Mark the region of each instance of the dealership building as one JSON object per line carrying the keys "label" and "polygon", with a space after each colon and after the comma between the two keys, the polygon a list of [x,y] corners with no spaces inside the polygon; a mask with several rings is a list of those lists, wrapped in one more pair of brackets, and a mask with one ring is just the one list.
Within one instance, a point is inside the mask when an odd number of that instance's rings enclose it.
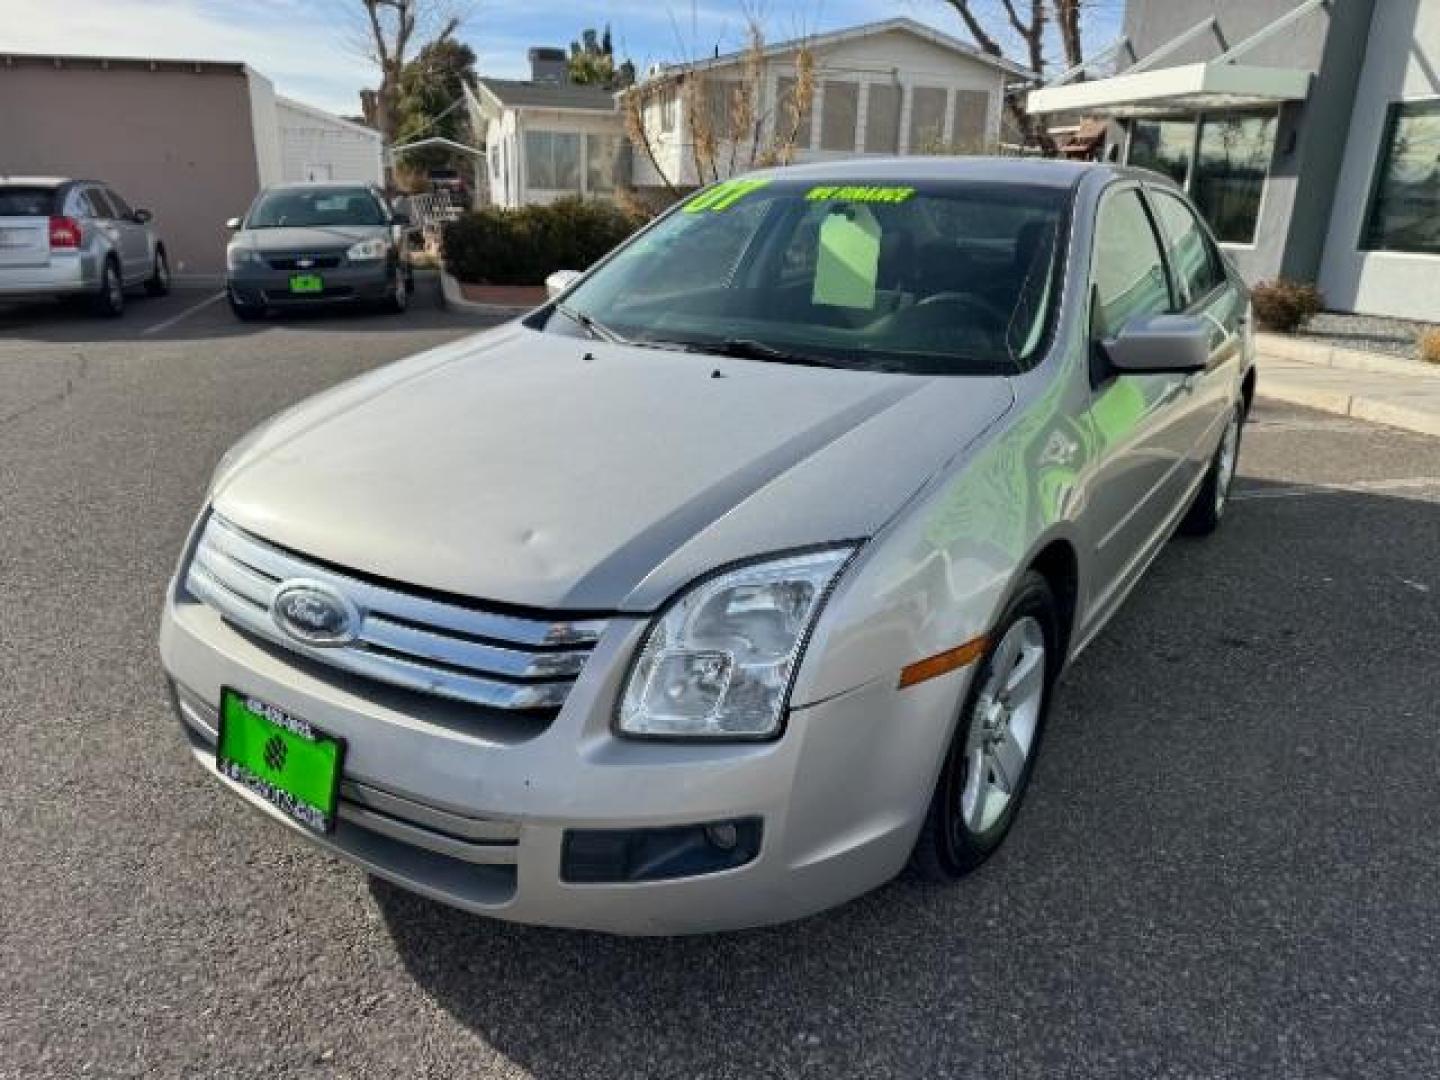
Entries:
{"label": "dealership building", "polygon": [[68,176],[101,180],[113,186],[131,205],[152,210],[177,280],[214,281],[224,276],[225,220],[243,213],[261,187],[281,182],[319,180],[380,183],[383,176],[381,135],[372,129],[276,94],[270,81],[243,63],[0,53],[0,175]]}
{"label": "dealership building", "polygon": [[[1044,116],[1107,118],[1105,156],[1165,172],[1188,190],[1248,280],[1284,278],[1318,283],[1331,309],[1440,321],[1440,0],[1217,0],[1201,5],[1162,0],[1129,0],[1122,39],[1096,55],[1096,64],[1063,74],[1029,95],[1029,109]],[[1094,78],[1099,64],[1108,65],[1113,74]]]}

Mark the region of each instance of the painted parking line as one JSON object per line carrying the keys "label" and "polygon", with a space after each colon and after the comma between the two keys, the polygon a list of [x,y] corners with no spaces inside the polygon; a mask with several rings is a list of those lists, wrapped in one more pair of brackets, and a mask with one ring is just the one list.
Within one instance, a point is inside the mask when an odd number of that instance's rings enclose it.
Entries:
{"label": "painted parking line", "polygon": [[141,334],[147,336],[161,332],[174,326],[194,314],[215,303],[226,295],[223,290],[205,298],[174,316],[162,321],[142,330]]}
{"label": "painted parking line", "polygon": [[1440,501],[1440,477],[1413,477],[1349,482],[1320,485],[1308,485],[1272,488],[1239,489],[1231,494],[1231,500],[1255,500],[1349,494],[1395,494],[1408,493],[1422,501]]}

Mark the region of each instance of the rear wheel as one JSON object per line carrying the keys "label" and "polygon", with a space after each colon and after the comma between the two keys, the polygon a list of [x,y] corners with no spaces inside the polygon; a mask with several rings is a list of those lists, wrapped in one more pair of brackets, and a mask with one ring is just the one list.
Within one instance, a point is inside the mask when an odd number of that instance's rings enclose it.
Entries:
{"label": "rear wheel", "polygon": [[157,247],[151,277],[145,282],[145,288],[148,295],[155,297],[167,295],[171,288],[171,281],[167,255],[163,247]]}
{"label": "rear wheel", "polygon": [[1243,418],[1242,407],[1238,404],[1231,409],[1222,439],[1193,503],[1181,523],[1180,530],[1184,534],[1202,536],[1216,532],[1223,518],[1237,466]]}
{"label": "rear wheel", "polygon": [[125,307],[125,299],[123,286],[118,267],[115,261],[112,257],[103,263],[98,291],[92,297],[92,308],[99,316],[115,318],[122,315]]}
{"label": "rear wheel", "polygon": [[999,620],[987,652],[976,669],[926,819],[910,860],[911,869],[921,876],[936,881],[953,881],[979,866],[999,847],[1014,821],[1030,779],[1048,711],[1050,691],[1060,661],[1054,596],[1043,576],[1029,571]]}

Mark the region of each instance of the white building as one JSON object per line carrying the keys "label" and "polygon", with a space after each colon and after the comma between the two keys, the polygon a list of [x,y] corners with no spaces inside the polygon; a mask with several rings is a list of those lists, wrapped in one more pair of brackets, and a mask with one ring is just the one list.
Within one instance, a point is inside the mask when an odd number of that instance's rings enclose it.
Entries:
{"label": "white building", "polygon": [[302,181],[383,183],[382,135],[374,129],[288,98],[276,96],[275,113],[280,145],[280,180],[284,182]]}
{"label": "white building", "polygon": [[[802,162],[839,159],[861,155],[900,155],[994,149],[999,141],[1006,84],[1030,76],[1025,68],[989,55],[914,20],[901,17],[774,45],[764,50],[760,93],[753,112],[761,127],[759,142],[762,148],[788,142],[788,131],[793,130],[797,59],[803,47],[811,50],[816,85],[808,114],[800,116],[792,161]],[[684,102],[688,97],[703,102],[709,130],[718,136],[735,132],[739,126],[730,114],[735,102],[735,89],[747,75],[747,56],[741,51],[695,63],[667,66],[651,74],[634,92],[645,95],[644,124],[657,163],[643,153],[634,154],[636,187],[659,186],[665,178],[678,187],[696,185],[695,139]],[[749,167],[753,137],[735,149],[739,168]],[[728,166],[733,148],[722,138],[713,155]],[[686,90],[691,80],[701,80],[701,88]]]}
{"label": "white building", "polygon": [[[810,109],[800,120],[793,161],[986,149],[998,144],[1006,84],[1030,75],[1024,68],[989,55],[911,19],[896,18],[770,46],[765,50],[755,113],[761,123],[760,149],[776,144],[777,124],[794,126],[786,115],[794,96],[798,52],[807,46],[813,58],[816,86]],[[745,53],[728,54],[700,62],[659,67],[630,93],[641,94],[647,142],[656,157],[627,139],[620,96],[596,87],[569,84],[564,51],[532,48],[530,81],[482,79],[470,99],[473,129],[483,134],[490,202],[503,207],[549,202],[564,196],[607,197],[620,185],[638,188],[692,187],[701,182],[694,165],[693,135],[683,102],[690,96],[705,101],[715,131],[735,130],[726,113],[747,70]],[[716,148],[726,173],[752,167],[750,138],[741,146]]]}

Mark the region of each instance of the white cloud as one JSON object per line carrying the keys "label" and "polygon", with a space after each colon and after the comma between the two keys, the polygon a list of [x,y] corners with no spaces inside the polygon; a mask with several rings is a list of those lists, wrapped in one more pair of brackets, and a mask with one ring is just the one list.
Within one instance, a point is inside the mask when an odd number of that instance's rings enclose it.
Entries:
{"label": "white cloud", "polygon": [[272,80],[280,92],[345,115],[359,112],[358,90],[377,81],[372,68],[351,45],[350,22],[332,4],[286,0],[254,0],[237,8],[202,0],[0,0],[6,12],[3,48],[9,51],[177,59],[241,61]]}

